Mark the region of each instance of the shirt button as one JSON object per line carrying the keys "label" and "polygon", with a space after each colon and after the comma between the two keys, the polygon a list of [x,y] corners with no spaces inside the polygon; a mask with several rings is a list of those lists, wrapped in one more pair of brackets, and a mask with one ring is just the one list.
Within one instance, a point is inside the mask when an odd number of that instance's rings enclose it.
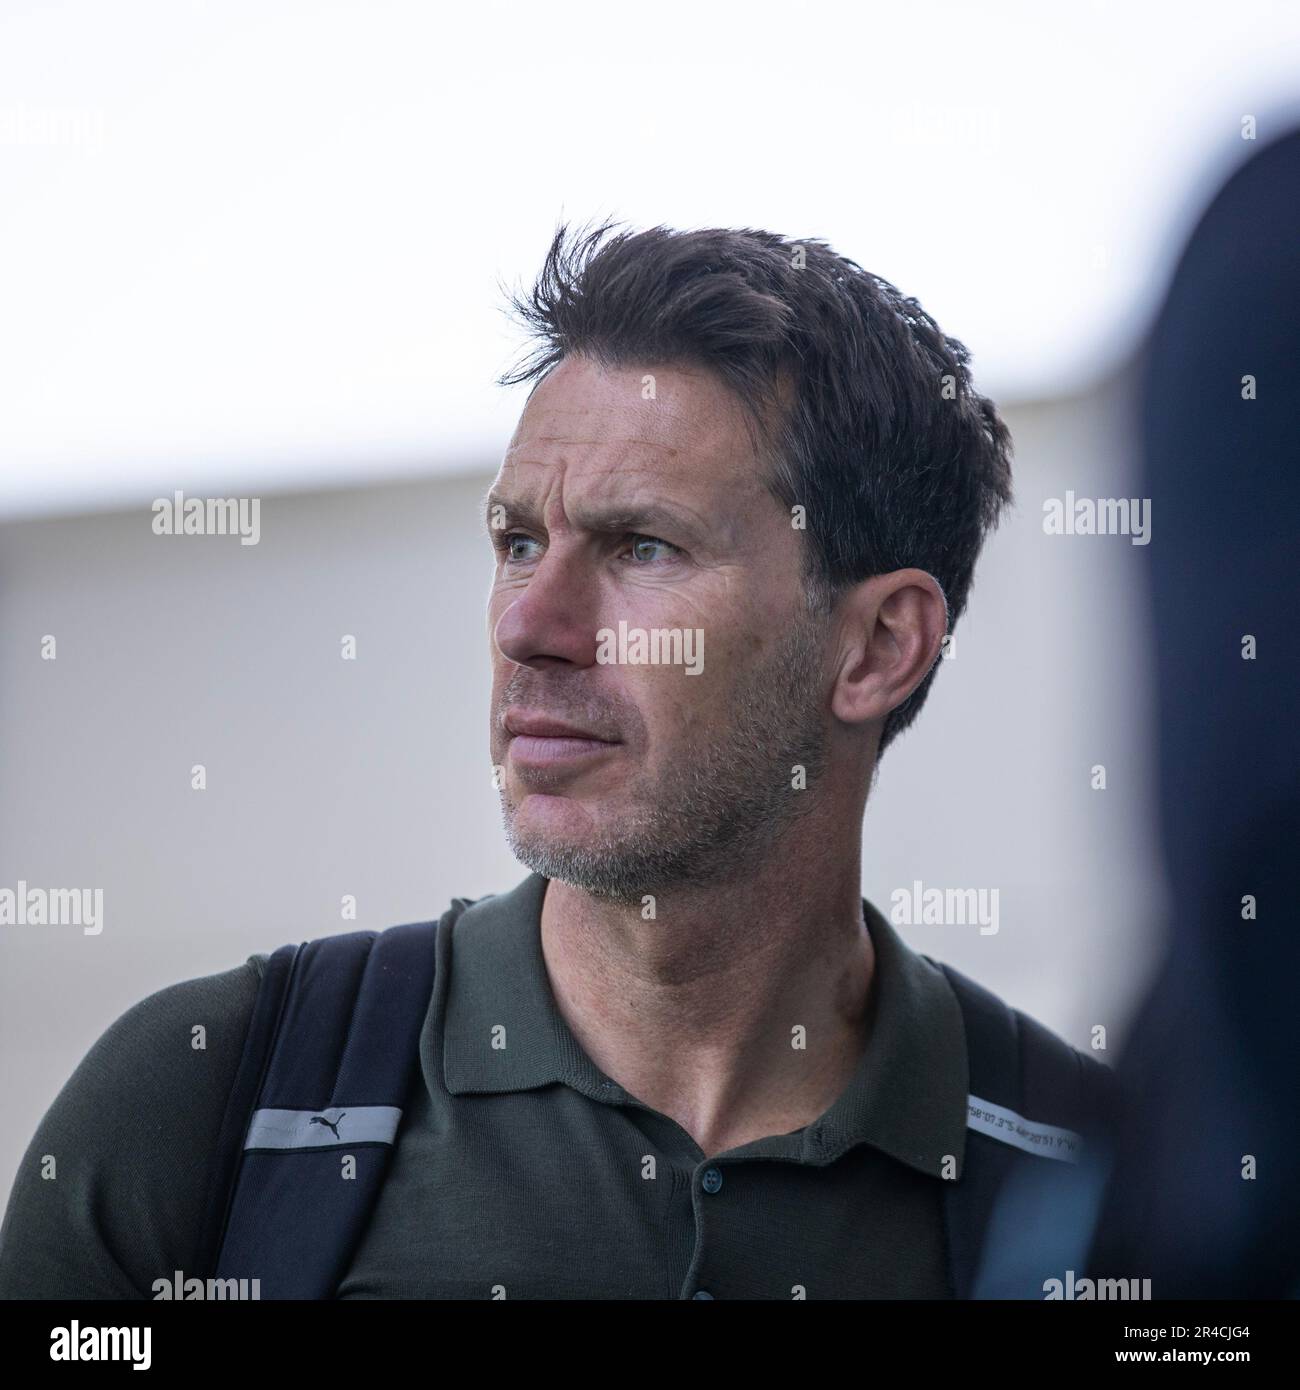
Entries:
{"label": "shirt button", "polygon": [[715,1167],[711,1167],[704,1172],[702,1179],[702,1185],[704,1190],[709,1193],[715,1193],[722,1187],[722,1173]]}
{"label": "shirt button", "polygon": [[713,1295],[705,1290],[699,1290],[693,1294],[693,1300],[713,1300]]}

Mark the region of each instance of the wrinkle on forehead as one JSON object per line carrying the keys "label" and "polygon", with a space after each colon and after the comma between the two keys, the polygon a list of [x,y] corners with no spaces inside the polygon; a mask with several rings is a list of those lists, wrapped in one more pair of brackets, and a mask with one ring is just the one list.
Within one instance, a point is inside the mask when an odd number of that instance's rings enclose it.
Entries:
{"label": "wrinkle on forehead", "polygon": [[[585,421],[584,435],[590,433],[636,439],[653,447],[680,449],[703,437],[707,447],[732,443],[725,438],[738,424],[747,426],[739,432],[748,437],[747,408],[716,375],[679,364],[663,364],[655,369],[656,389],[654,399],[645,399],[640,384],[645,373],[637,366],[608,367],[582,358],[568,359],[540,384],[536,395],[530,396],[519,421],[516,438],[527,432],[531,417],[542,434],[532,436],[539,440],[563,442],[564,436],[555,434],[574,418]],[[666,443],[656,436],[674,427],[681,432],[678,438]],[[574,437],[570,442],[601,442]]]}
{"label": "wrinkle on forehead", "polygon": [[[679,447],[666,444],[661,441],[634,436],[619,436],[615,439],[605,438],[585,439],[562,435],[540,435],[530,437],[530,442],[586,445],[601,445],[613,442],[638,444],[666,451],[674,455],[682,451]],[[506,451],[513,452],[523,445],[517,445]]]}
{"label": "wrinkle on forehead", "polygon": [[501,478],[510,477],[516,486],[530,489],[539,485],[550,491],[562,478],[565,490],[579,484],[585,491],[602,494],[620,489],[620,484],[668,491],[677,499],[688,493],[706,505],[725,495],[731,508],[739,491],[758,481],[747,458],[627,436],[586,439],[552,435],[522,438],[509,449],[502,461]]}

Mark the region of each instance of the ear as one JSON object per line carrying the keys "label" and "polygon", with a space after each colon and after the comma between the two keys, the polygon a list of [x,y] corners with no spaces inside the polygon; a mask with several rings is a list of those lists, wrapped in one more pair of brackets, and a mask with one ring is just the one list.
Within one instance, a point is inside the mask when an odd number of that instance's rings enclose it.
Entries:
{"label": "ear", "polygon": [[873,577],[843,594],[838,605],[841,640],[841,661],[832,695],[832,713],[845,723],[859,725],[875,721],[881,722],[916,689],[938,658],[948,624],[947,604],[942,589],[931,574],[912,567]]}

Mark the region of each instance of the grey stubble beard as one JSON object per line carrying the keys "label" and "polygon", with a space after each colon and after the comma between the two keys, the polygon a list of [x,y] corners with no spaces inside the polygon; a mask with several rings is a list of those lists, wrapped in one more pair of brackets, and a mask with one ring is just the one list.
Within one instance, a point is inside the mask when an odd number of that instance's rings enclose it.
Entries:
{"label": "grey stubble beard", "polygon": [[[820,680],[821,624],[812,614],[804,614],[737,694],[737,708],[724,738],[683,750],[651,789],[630,788],[638,800],[636,813],[596,840],[578,844],[548,842],[541,835],[520,835],[507,787],[501,789],[506,836],[513,855],[530,870],[608,900],[639,904],[644,897],[684,886],[724,883],[747,872],[814,803],[815,788],[826,766],[827,738]],[[793,784],[796,766],[804,767],[806,786],[796,790]]]}

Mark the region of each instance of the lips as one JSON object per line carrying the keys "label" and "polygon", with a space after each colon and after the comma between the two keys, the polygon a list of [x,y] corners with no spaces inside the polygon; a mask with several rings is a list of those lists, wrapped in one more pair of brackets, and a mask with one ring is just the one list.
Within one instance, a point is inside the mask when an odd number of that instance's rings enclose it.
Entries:
{"label": "lips", "polygon": [[551,775],[566,765],[578,767],[590,760],[607,754],[621,742],[617,739],[607,738],[575,723],[528,711],[509,710],[502,722],[510,737],[509,752],[514,767],[539,774],[547,773]]}
{"label": "lips", "polygon": [[571,723],[546,716],[522,711],[510,711],[505,715],[504,726],[508,734],[515,737],[520,736],[543,739],[583,740],[607,744],[612,744],[619,741]]}

